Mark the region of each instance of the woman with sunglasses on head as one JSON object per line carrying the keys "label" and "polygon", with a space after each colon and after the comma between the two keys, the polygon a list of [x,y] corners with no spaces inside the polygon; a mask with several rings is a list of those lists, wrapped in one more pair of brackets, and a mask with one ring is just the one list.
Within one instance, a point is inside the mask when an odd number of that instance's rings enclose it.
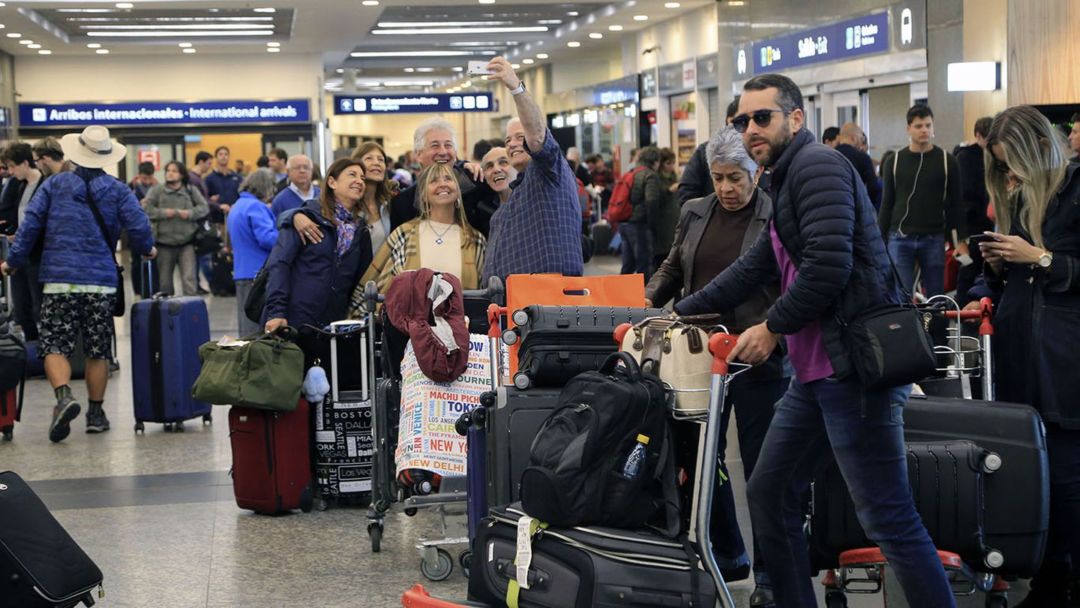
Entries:
{"label": "woman with sunglasses on head", "polygon": [[1080,356],[1075,346],[1080,343],[1080,173],[1076,164],[1068,162],[1068,148],[1060,131],[1032,106],[1017,106],[997,114],[990,128],[984,158],[987,188],[994,203],[999,232],[986,232],[990,239],[980,243],[988,285],[1001,294],[995,317],[996,399],[1032,404],[1045,420],[1050,467],[1050,541],[1042,568],[1033,580],[1028,598],[1018,606],[1047,608],[1069,605],[1069,555],[1080,559],[1080,398]]}

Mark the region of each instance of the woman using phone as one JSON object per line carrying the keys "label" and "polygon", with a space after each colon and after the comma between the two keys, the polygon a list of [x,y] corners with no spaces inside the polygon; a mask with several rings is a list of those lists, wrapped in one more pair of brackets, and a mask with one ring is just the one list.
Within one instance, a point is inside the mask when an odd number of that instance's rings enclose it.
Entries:
{"label": "woman using phone", "polygon": [[1080,343],[1080,174],[1077,165],[1068,162],[1068,148],[1060,132],[1039,112],[1031,106],[1018,106],[999,113],[992,123],[984,156],[987,188],[994,202],[999,231],[979,243],[987,269],[987,283],[1001,295],[995,317],[996,397],[1000,400],[1030,404],[1040,411],[1045,423],[1050,466],[1050,540],[1042,568],[1032,582],[1030,595],[1018,606],[1065,606],[1069,595],[1069,555],[1075,564],[1080,558],[1080,397],[1080,353],[1075,346]]}

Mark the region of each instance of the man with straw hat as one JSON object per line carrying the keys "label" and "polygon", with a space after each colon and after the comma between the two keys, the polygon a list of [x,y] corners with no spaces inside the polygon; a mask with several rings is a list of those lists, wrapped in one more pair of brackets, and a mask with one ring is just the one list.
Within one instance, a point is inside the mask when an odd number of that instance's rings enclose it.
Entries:
{"label": "man with straw hat", "polygon": [[79,133],[65,135],[60,142],[65,156],[75,170],[56,174],[44,183],[30,201],[7,260],[0,267],[4,273],[13,273],[26,264],[29,254],[40,240],[42,251],[39,279],[43,286],[40,335],[46,373],[57,399],[49,432],[50,441],[60,442],[70,434],[70,424],[82,410],[69,385],[71,372],[69,360],[80,332],[86,357],[86,379],[89,409],[86,415],[87,433],[101,433],[110,428],[102,405],[108,378],[108,363],[112,355],[113,317],[123,283],[115,261],[115,247],[121,232],[126,230],[133,252],[153,259],[156,255],[150,224],[134,195],[123,183],[102,171],[123,159],[127,149],[112,141],[106,127],[90,126]]}

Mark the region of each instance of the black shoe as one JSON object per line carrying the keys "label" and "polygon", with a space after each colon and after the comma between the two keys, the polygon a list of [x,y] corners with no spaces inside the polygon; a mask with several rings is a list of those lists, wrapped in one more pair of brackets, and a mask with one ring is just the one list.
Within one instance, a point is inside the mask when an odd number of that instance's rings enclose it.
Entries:
{"label": "black shoe", "polygon": [[756,587],[750,597],[750,604],[751,608],[775,608],[776,606],[771,588],[767,587]]}
{"label": "black shoe", "polygon": [[1069,608],[1071,605],[1069,595],[1070,588],[1069,567],[1067,563],[1054,561],[1044,562],[1031,581],[1029,594],[1014,608]]}
{"label": "black shoe", "polygon": [[90,434],[95,434],[105,432],[110,429],[110,424],[103,409],[98,410],[91,410],[86,413],[86,432]]}
{"label": "black shoe", "polygon": [[64,440],[70,433],[70,423],[77,417],[81,410],[81,406],[72,398],[68,397],[57,405],[54,409],[53,418],[49,430],[49,440],[55,443]]}

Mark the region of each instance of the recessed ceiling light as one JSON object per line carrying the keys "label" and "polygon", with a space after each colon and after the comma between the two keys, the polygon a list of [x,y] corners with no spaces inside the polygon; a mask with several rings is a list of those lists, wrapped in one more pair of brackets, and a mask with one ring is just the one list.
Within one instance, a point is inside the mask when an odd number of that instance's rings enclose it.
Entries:
{"label": "recessed ceiling light", "polygon": [[642,22],[646,21],[650,18],[646,15],[636,15],[632,18],[636,21]]}
{"label": "recessed ceiling light", "polygon": [[579,16],[579,12],[577,11],[571,11],[567,12],[567,14],[568,16],[575,17]]}
{"label": "recessed ceiling light", "polygon": [[256,8],[252,10],[257,13],[275,13],[277,9],[269,7],[264,7],[266,8]]}
{"label": "recessed ceiling light", "polygon": [[32,49],[38,49],[42,48],[42,45],[38,44],[32,44],[27,46],[27,48]]}
{"label": "recessed ceiling light", "polygon": [[19,44],[26,45],[33,44],[35,43],[31,40],[27,39],[19,40]]}
{"label": "recessed ceiling light", "polygon": [[624,29],[622,25],[611,25],[608,27],[609,31],[615,32],[622,31]]}
{"label": "recessed ceiling light", "polygon": [[576,41],[571,41],[567,43],[567,46],[571,48],[577,48],[581,46],[581,43]]}
{"label": "recessed ceiling light", "polygon": [[267,52],[274,53],[278,53],[282,50],[278,47],[267,47]]}
{"label": "recessed ceiling light", "polygon": [[603,34],[598,32],[594,32],[589,34],[589,38],[594,39],[601,39],[603,38]]}
{"label": "recessed ceiling light", "polygon": [[138,26],[142,31],[90,31],[85,35],[92,37],[154,38],[199,37],[259,36],[272,36],[276,34],[272,29],[254,30],[221,30],[147,31],[150,26]]}
{"label": "recessed ceiling light", "polygon": [[[456,27],[483,27],[506,26],[513,25],[512,21],[494,21],[486,20],[484,21],[455,21],[417,22],[407,22],[395,21],[381,22],[377,23],[377,27],[382,29],[403,28],[433,28]],[[491,45],[490,41],[483,43],[476,43]]]}
{"label": "recessed ceiling light", "polygon": [[8,33],[6,36],[13,39],[21,38],[22,35],[20,33],[16,33],[12,32],[14,33]]}
{"label": "recessed ceiling light", "polygon": [[354,58],[374,58],[397,57],[448,57],[469,56],[474,54],[468,51],[434,50],[429,51],[393,51],[353,52],[349,55]]}
{"label": "recessed ceiling light", "polygon": [[548,32],[549,28],[545,26],[525,26],[521,27],[431,27],[376,29],[370,32],[375,35],[444,35],[477,34],[515,33],[536,32]]}
{"label": "recessed ceiling light", "polygon": [[102,55],[109,54],[110,50],[102,48],[101,49],[97,49],[95,52],[98,54]]}
{"label": "recessed ceiling light", "polygon": [[372,7],[380,5],[378,0],[363,0],[362,4],[363,6]]}
{"label": "recessed ceiling light", "polygon": [[192,47],[192,43],[188,42],[182,42],[177,45],[181,48],[190,48]]}
{"label": "recessed ceiling light", "polygon": [[38,50],[38,54],[43,55],[51,55],[53,51],[45,49],[41,49],[43,50]]}
{"label": "recessed ceiling light", "polygon": [[466,80],[463,84],[462,86],[465,87],[472,87],[472,81],[470,80]]}
{"label": "recessed ceiling light", "polygon": [[729,0],[727,5],[734,7],[740,7],[745,5],[745,2],[742,0]]}
{"label": "recessed ceiling light", "polygon": [[268,42],[265,44],[269,47],[280,47],[282,43],[278,42]]}
{"label": "recessed ceiling light", "polygon": [[537,58],[542,60],[550,58],[549,57],[549,55],[545,53],[537,53]]}
{"label": "recessed ceiling light", "polygon": [[343,74],[345,70],[342,68],[338,68],[334,71],[338,74]]}
{"label": "recessed ceiling light", "polygon": [[479,4],[483,4],[487,5],[496,3],[495,2],[495,0],[478,0]]}
{"label": "recessed ceiling light", "polygon": [[526,65],[531,65],[535,63],[535,60],[534,60],[530,58],[525,58],[527,59],[522,60],[522,63]]}
{"label": "recessed ceiling light", "polygon": [[521,64],[517,63],[512,63],[514,64],[511,64],[512,69],[517,70],[521,68]]}
{"label": "recessed ceiling light", "polygon": [[460,66],[454,66],[453,68],[452,66],[452,71],[456,72],[460,72],[464,71],[464,68]]}
{"label": "recessed ceiling light", "polygon": [[545,19],[537,21],[540,25],[558,25],[562,23],[562,19]]}
{"label": "recessed ceiling light", "polygon": [[186,54],[192,54],[196,53],[196,49],[194,48],[186,48],[182,49],[182,52]]}
{"label": "recessed ceiling light", "polygon": [[681,4],[678,2],[666,2],[664,6],[669,9],[673,9],[680,8]]}
{"label": "recessed ceiling light", "polygon": [[409,67],[408,68],[404,68],[404,71],[407,73],[411,73],[415,72],[415,68]]}
{"label": "recessed ceiling light", "polygon": [[133,3],[127,2],[120,2],[115,4],[116,8],[123,9],[130,9],[134,7]]}
{"label": "recessed ceiling light", "polygon": [[97,49],[101,48],[101,44],[97,43],[90,43],[85,46],[90,49]]}
{"label": "recessed ceiling light", "polygon": [[436,69],[432,67],[418,67],[414,69],[416,70],[414,71],[421,73],[428,73],[432,72]]}

